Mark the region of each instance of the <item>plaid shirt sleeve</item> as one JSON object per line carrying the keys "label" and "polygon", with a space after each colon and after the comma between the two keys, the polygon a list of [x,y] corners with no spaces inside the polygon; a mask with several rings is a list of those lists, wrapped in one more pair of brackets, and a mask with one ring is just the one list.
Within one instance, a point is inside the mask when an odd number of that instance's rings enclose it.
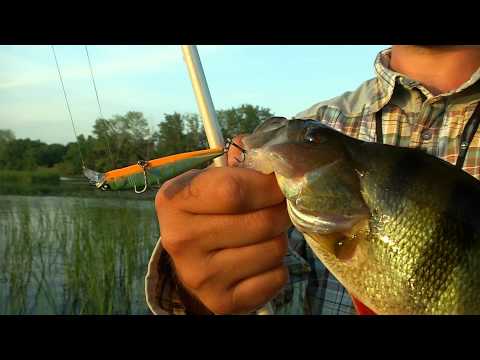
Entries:
{"label": "plaid shirt sleeve", "polygon": [[170,259],[167,252],[162,247],[160,238],[155,247],[148,265],[147,274],[145,280],[145,291],[147,304],[154,315],[177,314],[186,314],[186,310],[180,299],[178,284],[174,276],[174,272],[172,268]]}

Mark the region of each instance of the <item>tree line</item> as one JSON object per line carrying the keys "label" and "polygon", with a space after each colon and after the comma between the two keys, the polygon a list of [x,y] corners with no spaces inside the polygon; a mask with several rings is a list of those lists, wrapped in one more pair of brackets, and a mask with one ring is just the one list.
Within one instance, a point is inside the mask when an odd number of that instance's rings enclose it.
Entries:
{"label": "tree line", "polygon": [[[202,123],[197,114],[182,114],[175,112],[171,114],[164,114],[164,119],[158,123],[155,130],[150,129],[148,120],[144,117],[143,112],[131,111],[123,115],[116,115],[108,119],[98,118],[94,124],[92,134],[87,136],[82,135],[78,136],[77,141],[66,144],[47,144],[39,140],[23,139],[17,139],[11,130],[0,130],[0,170],[36,170],[40,168],[53,168],[66,175],[80,174],[82,168],[81,157],[86,166],[102,172],[134,163],[141,159],[146,160],[182,152],[204,149],[208,147]],[[239,134],[252,132],[259,123],[273,115],[271,109],[247,104],[234,108],[217,111],[217,118],[225,138]]]}

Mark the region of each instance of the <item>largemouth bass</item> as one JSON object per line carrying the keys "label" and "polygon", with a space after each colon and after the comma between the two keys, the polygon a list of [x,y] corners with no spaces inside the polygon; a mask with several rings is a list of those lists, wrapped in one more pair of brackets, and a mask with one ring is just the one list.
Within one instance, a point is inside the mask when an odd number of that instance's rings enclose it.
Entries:
{"label": "largemouth bass", "polygon": [[284,118],[271,118],[258,127],[254,133],[244,138],[247,154],[244,165],[266,173],[275,173],[279,185],[287,200],[288,211],[294,225],[305,237],[308,244],[323,263],[354,297],[378,314],[480,314],[480,181],[447,162],[417,150],[361,141],[347,136],[313,120],[288,120]]}

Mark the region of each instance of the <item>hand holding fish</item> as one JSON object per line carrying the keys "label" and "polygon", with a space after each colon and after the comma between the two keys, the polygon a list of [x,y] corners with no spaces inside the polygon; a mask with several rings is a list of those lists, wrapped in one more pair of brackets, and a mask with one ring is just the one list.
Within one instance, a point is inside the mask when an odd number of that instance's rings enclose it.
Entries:
{"label": "hand holding fish", "polygon": [[[172,258],[178,278],[188,292],[210,310],[216,314],[247,313],[265,305],[285,284],[289,276],[283,260],[287,250],[287,240],[286,231],[291,225],[287,211],[284,196],[280,190],[273,174],[265,175],[250,169],[230,167],[190,171],[167,182],[162,186],[156,197],[156,207],[162,235],[162,245]],[[234,165],[239,150],[232,146],[229,152],[230,166]]]}

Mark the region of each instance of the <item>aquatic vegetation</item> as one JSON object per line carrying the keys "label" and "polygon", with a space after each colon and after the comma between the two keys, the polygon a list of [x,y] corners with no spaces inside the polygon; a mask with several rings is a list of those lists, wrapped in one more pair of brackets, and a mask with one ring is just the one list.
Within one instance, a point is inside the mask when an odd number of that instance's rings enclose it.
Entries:
{"label": "aquatic vegetation", "polygon": [[[148,314],[144,298],[144,277],[149,257],[158,238],[159,231],[152,202],[139,201],[60,198],[35,198],[35,204],[25,203],[0,209],[0,314]],[[15,200],[21,197],[9,197]]]}

